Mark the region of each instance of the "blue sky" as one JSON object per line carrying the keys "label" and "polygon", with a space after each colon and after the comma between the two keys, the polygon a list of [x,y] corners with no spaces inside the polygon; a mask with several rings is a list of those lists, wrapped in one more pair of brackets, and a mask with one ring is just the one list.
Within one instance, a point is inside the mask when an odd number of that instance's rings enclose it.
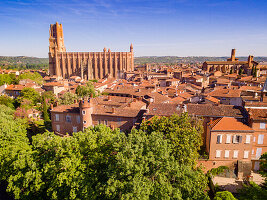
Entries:
{"label": "blue sky", "polygon": [[13,56],[20,55],[42,57],[47,57],[48,51],[49,24],[57,22],[62,23],[67,51],[102,51],[103,47],[109,48],[113,51],[128,51],[131,43],[133,43],[135,56],[229,56],[232,48],[237,48],[237,56],[245,56],[249,54],[257,56],[267,56],[267,0],[152,0],[71,0],[0,0],[0,55]]}

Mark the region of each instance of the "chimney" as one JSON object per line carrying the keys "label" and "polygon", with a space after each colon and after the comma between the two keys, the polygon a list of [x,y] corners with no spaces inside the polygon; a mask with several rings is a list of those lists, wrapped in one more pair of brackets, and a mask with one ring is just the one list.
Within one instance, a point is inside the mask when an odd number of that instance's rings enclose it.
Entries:
{"label": "chimney", "polygon": [[131,107],[131,103],[128,103],[128,107]]}
{"label": "chimney", "polygon": [[50,110],[53,110],[53,104],[50,105]]}
{"label": "chimney", "polygon": [[111,101],[111,96],[108,96],[108,101]]}
{"label": "chimney", "polygon": [[112,107],[112,114],[115,113],[115,109],[116,108]]}

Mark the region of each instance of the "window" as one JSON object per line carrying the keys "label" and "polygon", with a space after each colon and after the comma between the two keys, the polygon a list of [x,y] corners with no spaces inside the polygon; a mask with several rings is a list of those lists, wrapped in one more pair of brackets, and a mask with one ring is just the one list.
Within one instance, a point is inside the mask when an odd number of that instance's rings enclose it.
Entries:
{"label": "window", "polygon": [[250,142],[251,135],[246,135],[246,139],[245,143],[247,144],[251,143]]}
{"label": "window", "polygon": [[216,150],[216,158],[220,158],[221,156],[221,150]]}
{"label": "window", "polygon": [[253,138],[253,142],[256,142],[256,137],[254,136]]}
{"label": "window", "polygon": [[218,144],[222,143],[222,135],[217,135],[217,144]]}
{"label": "window", "polygon": [[66,122],[71,122],[71,116],[66,116]]}
{"label": "window", "polygon": [[98,124],[100,125],[101,124],[101,120],[98,120]]}
{"label": "window", "polygon": [[56,125],[56,128],[57,132],[60,132],[60,125]]}
{"label": "window", "polygon": [[230,151],[229,150],[225,150],[225,158],[229,158],[229,153]]}
{"label": "window", "polygon": [[80,116],[77,116],[76,119],[78,124],[80,124]]}
{"label": "window", "polygon": [[265,135],[258,135],[258,144],[263,144],[264,136]]}
{"label": "window", "polygon": [[231,143],[231,135],[227,135],[226,138],[226,142],[227,144]]}
{"label": "window", "polygon": [[233,157],[234,158],[238,158],[238,150],[234,150]]}
{"label": "window", "polygon": [[256,157],[258,160],[261,156],[262,152],[262,148],[257,148],[256,151]]}
{"label": "window", "polygon": [[55,121],[59,121],[59,114],[55,114]]}
{"label": "window", "polygon": [[249,151],[244,151],[244,158],[248,158],[249,154]]}
{"label": "window", "polygon": [[108,125],[107,120],[104,120],[104,125]]}
{"label": "window", "polygon": [[233,143],[242,143],[242,136],[238,135],[234,135],[233,138]]}
{"label": "window", "polygon": [[82,114],[85,115],[86,113],[86,111],[82,111]]}
{"label": "window", "polygon": [[254,149],[252,149],[252,156],[254,153]]}
{"label": "window", "polygon": [[260,129],[265,129],[265,122],[260,122]]}
{"label": "window", "polygon": [[77,127],[73,127],[73,132],[77,132]]}
{"label": "window", "polygon": [[83,121],[84,124],[86,124],[86,121]]}

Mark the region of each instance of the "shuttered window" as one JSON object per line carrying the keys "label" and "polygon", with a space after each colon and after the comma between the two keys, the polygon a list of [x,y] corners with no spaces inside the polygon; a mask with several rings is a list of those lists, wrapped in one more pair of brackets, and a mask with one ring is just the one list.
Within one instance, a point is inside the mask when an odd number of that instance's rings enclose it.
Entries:
{"label": "shuttered window", "polygon": [[231,135],[227,135],[226,138],[226,142],[227,144],[231,143]]}
{"label": "shuttered window", "polygon": [[221,156],[221,150],[216,150],[216,158],[220,158]]}
{"label": "shuttered window", "polygon": [[238,150],[234,150],[233,157],[234,158],[238,158]]}
{"label": "shuttered window", "polygon": [[264,136],[265,135],[258,135],[258,144],[263,144]]}
{"label": "shuttered window", "polygon": [[251,135],[246,135],[246,142],[244,143],[249,144],[251,139]]}

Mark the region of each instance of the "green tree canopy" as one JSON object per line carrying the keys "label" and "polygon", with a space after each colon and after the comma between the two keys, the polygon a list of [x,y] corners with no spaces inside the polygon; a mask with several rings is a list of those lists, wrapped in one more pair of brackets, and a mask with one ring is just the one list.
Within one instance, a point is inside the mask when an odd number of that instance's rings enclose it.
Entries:
{"label": "green tree canopy", "polygon": [[74,103],[74,100],[77,100],[78,98],[77,94],[74,94],[70,92],[67,92],[63,94],[59,99],[59,103],[65,105],[69,105]]}
{"label": "green tree canopy", "polygon": [[198,152],[202,144],[202,138],[201,140],[203,129],[202,122],[196,118],[191,118],[186,112],[180,115],[182,116],[174,115],[170,117],[159,117],[155,116],[150,120],[143,122],[140,129],[144,131],[148,134],[152,134],[154,132],[159,132],[164,134],[166,138],[168,138],[172,142],[174,151],[175,157],[181,164],[184,164],[194,166],[195,161],[197,160],[199,155]]}
{"label": "green tree canopy", "polygon": [[10,97],[5,95],[1,95],[0,98],[0,104],[3,105],[4,105],[10,108],[15,109],[14,102],[14,100]]}
{"label": "green tree canopy", "polygon": [[244,187],[237,192],[239,192],[238,197],[239,200],[260,200],[267,199],[267,192],[266,188],[262,187],[261,187],[255,183],[254,182],[250,182],[249,185],[243,185]]}
{"label": "green tree canopy", "polygon": [[41,75],[37,72],[28,72],[26,73],[21,74],[18,76],[18,80],[26,79],[30,79],[34,81],[38,84],[41,85],[43,83],[43,79]]}
{"label": "green tree canopy", "polygon": [[91,94],[94,98],[96,95],[96,93],[93,85],[92,82],[88,81],[90,82],[87,82],[85,86],[81,86],[79,85],[76,89],[76,94],[80,97],[91,96]]}
{"label": "green tree canopy", "polygon": [[223,191],[221,192],[217,192],[214,198],[214,200],[237,200],[233,195],[231,192],[227,191]]}
{"label": "green tree canopy", "polygon": [[24,99],[30,100],[31,102],[31,104],[32,106],[37,104],[37,103],[41,102],[41,97],[39,93],[33,88],[24,88],[21,92],[20,97],[18,97],[18,100],[20,103],[23,102]]}
{"label": "green tree canopy", "polygon": [[5,84],[9,84],[7,85],[12,84],[17,84],[18,80],[16,79],[16,75],[14,74],[0,74],[0,86],[4,85]]}

